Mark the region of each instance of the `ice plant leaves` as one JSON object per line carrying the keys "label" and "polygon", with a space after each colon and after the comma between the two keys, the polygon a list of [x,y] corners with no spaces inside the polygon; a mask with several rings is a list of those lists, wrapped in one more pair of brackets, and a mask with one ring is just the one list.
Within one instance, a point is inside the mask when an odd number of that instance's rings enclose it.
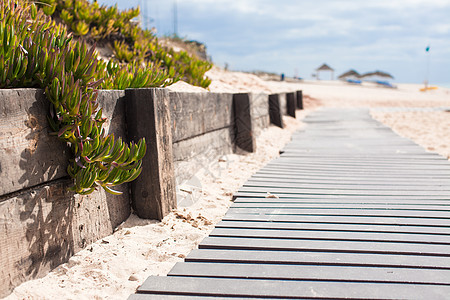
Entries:
{"label": "ice plant leaves", "polygon": [[[55,23],[45,14],[52,14],[51,10],[37,10],[34,4],[30,4],[20,0],[11,0],[0,3],[0,87],[42,87],[45,91],[45,95],[52,104],[48,117],[49,125],[58,137],[69,144],[74,156],[70,161],[67,171],[74,181],[74,185],[70,188],[78,194],[90,194],[99,186],[111,194],[121,194],[112,187],[137,179],[142,169],[142,159],[146,152],[145,140],[141,139],[137,144],[123,142],[121,138],[115,139],[114,135],[107,135],[103,126],[106,120],[102,116],[102,112],[97,101],[98,87],[104,83],[102,77],[119,75],[124,78],[119,82],[105,81],[113,87],[119,84],[124,88],[135,85],[139,86],[156,82],[160,84],[168,80],[166,76],[149,67],[153,74],[144,74],[138,71],[135,65],[128,69],[110,66],[97,60],[97,54],[94,47],[89,47],[86,43],[72,40],[72,35],[67,33],[66,27]],[[54,5],[56,1],[47,1],[47,5]]]}
{"label": "ice plant leaves", "polygon": [[[86,0],[46,0],[47,3],[56,4],[56,9],[52,15],[55,16],[69,27],[76,36],[82,36],[87,40],[99,42],[110,47],[114,54],[113,60],[120,65],[119,71],[122,78],[118,82],[105,80],[103,88],[109,88],[122,89],[125,84],[121,81],[126,81],[128,77],[136,76],[134,72],[138,72],[140,77],[144,77],[149,70],[153,71],[156,65],[161,75],[170,80],[163,83],[163,87],[177,80],[183,80],[191,84],[207,88],[211,82],[203,75],[212,67],[211,63],[189,55],[183,51],[175,51],[159,44],[153,32],[140,28],[135,19],[141,14],[139,7],[121,11],[115,6],[110,7]],[[155,86],[159,79],[155,81],[147,80],[138,80],[134,82],[132,87],[148,87]],[[135,85],[139,82],[139,86]]]}

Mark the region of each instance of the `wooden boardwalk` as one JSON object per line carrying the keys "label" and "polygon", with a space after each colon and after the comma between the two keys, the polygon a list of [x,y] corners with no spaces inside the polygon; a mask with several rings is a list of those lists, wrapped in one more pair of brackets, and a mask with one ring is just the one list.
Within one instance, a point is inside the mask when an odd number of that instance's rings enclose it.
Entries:
{"label": "wooden boardwalk", "polygon": [[450,163],[436,154],[429,153],[409,140],[400,137],[370,117],[367,109],[323,109],[306,117],[307,129],[295,133],[292,142],[285,147],[283,154],[251,177],[235,196],[235,202],[211,234],[181,263],[177,263],[167,277],[149,277],[130,299],[301,299],[450,299]]}

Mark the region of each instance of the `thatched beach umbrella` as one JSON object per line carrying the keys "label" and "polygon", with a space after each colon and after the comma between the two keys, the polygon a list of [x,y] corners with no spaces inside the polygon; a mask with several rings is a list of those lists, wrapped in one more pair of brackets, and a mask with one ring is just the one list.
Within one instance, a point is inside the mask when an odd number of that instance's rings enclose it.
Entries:
{"label": "thatched beach umbrella", "polygon": [[387,78],[394,79],[394,78],[391,74],[381,71],[375,71],[373,72],[369,72],[362,75],[361,78],[368,78],[376,77]]}
{"label": "thatched beach umbrella", "polygon": [[324,64],[321,65],[321,66],[316,69],[316,77],[319,81],[320,77],[319,79],[319,73],[322,71],[330,71],[331,73],[331,80],[335,79],[334,78],[334,69],[331,68],[331,67],[324,63]]}
{"label": "thatched beach umbrella", "polygon": [[381,86],[392,88],[396,87],[394,86],[389,82],[385,79],[394,79],[394,77],[388,73],[381,71],[373,71],[375,72],[370,72],[365,74],[360,77],[366,79],[368,78],[373,82]]}
{"label": "thatched beach umbrella", "polygon": [[342,74],[337,78],[343,80],[350,79],[357,79],[361,77],[361,76],[358,72],[353,69],[350,70]]}

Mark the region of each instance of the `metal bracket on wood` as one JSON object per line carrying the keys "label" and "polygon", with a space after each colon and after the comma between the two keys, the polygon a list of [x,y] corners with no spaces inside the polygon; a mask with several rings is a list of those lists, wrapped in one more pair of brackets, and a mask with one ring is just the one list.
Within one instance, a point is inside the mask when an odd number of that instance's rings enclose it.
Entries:
{"label": "metal bracket on wood", "polygon": [[147,144],[147,152],[142,162],[143,170],[139,177],[130,184],[132,203],[133,208],[139,217],[149,219],[163,219],[172,209],[176,208],[176,191],[173,160],[172,139],[171,118],[169,106],[169,95],[167,91],[163,89],[150,88],[146,89],[126,89],[126,111],[128,130],[128,140],[137,142],[139,139],[145,137]]}

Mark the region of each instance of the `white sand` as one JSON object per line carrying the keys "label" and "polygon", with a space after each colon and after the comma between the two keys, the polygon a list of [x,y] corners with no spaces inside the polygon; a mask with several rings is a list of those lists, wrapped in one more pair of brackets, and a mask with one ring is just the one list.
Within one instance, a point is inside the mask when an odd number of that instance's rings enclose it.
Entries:
{"label": "white sand", "polygon": [[391,127],[396,132],[400,135],[408,138],[414,141],[418,144],[422,146],[427,150],[431,152],[435,152],[447,158],[450,158],[450,112],[443,111],[429,112],[384,112],[386,113],[374,111],[371,115],[376,119]]}
{"label": "white sand", "polygon": [[[304,82],[300,83],[266,82],[253,75],[234,72],[224,72],[215,68],[207,73],[213,80],[209,90],[213,92],[236,92],[259,91],[270,93],[303,90],[306,110],[300,113],[300,118],[296,119],[285,117],[286,129],[282,130],[276,127],[271,127],[264,131],[257,141],[257,152],[245,156],[229,155],[220,159],[214,166],[197,175],[201,186],[201,191],[194,195],[196,201],[194,205],[188,208],[180,208],[168,215],[162,222],[148,221],[132,216],[111,235],[89,246],[43,278],[27,282],[17,287],[7,299],[126,299],[149,275],[166,275],[175,263],[182,260],[212,229],[215,223],[219,221],[231,203],[231,196],[254,172],[278,155],[278,151],[288,142],[292,133],[302,125],[300,119],[313,108],[321,105],[343,107],[353,106],[366,107],[395,106],[405,107],[450,106],[450,90],[440,89],[424,93],[419,91],[420,85],[399,85],[398,89],[381,88],[369,85],[355,86],[339,82]],[[417,113],[399,112],[393,113],[373,112],[378,119],[393,127],[400,133],[416,140],[430,149],[437,149],[445,155],[449,156],[446,145],[450,145],[450,114],[445,112],[429,113]],[[170,88],[174,90],[186,90],[198,92],[206,91],[180,82]]]}

